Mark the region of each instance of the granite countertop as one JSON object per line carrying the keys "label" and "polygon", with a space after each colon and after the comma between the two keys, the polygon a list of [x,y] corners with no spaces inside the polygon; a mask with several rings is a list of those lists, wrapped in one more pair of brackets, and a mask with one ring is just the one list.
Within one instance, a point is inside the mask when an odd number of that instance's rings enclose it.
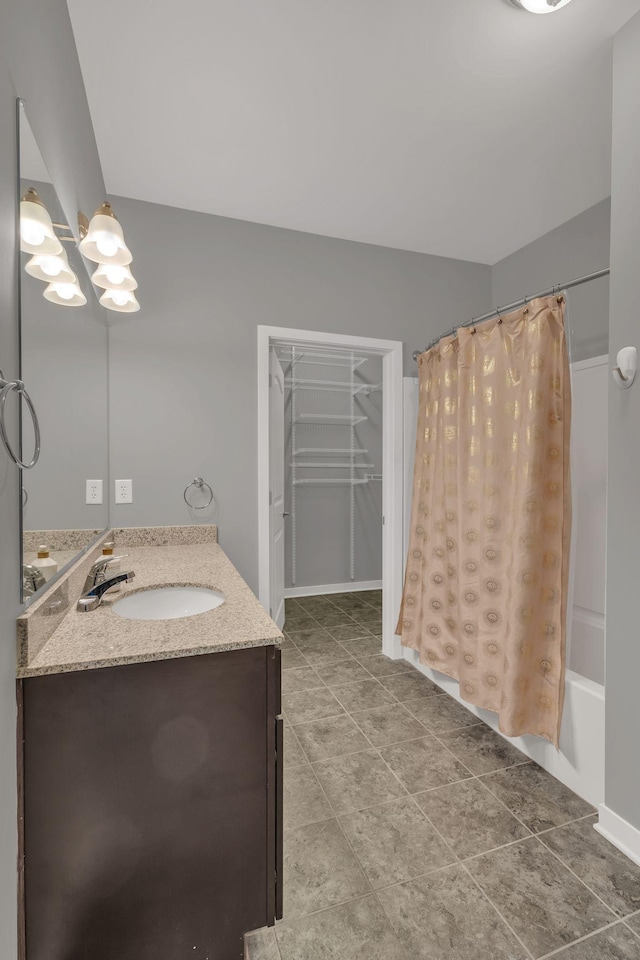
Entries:
{"label": "granite countertop", "polygon": [[[31,655],[25,640],[26,655],[19,657],[18,677],[28,677],[241,649],[282,643],[282,634],[216,542],[122,546],[128,558],[122,561],[121,571],[134,570],[135,578],[118,593],[106,596],[100,607],[91,612],[79,613],[75,607],[75,600],[71,597],[68,610],[45,643]],[[224,594],[225,602],[215,609],[193,616],[170,620],[131,620],[121,617],[111,609],[114,602],[129,594],[154,586],[187,585],[215,588]],[[19,621],[19,644],[21,625],[24,638],[29,626]],[[21,620],[28,620],[29,612]]]}

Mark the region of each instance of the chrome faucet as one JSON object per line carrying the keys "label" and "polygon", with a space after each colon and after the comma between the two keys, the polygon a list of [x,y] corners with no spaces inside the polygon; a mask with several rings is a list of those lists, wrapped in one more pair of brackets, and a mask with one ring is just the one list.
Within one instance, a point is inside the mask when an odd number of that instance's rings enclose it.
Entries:
{"label": "chrome faucet", "polygon": [[108,564],[125,559],[129,555],[122,555],[117,557],[110,556],[101,558],[93,564],[86,578],[82,594],[77,603],[77,611],[86,612],[96,609],[101,604],[103,596],[110,588],[119,583],[132,581],[135,575],[133,571],[120,574],[107,578]]}

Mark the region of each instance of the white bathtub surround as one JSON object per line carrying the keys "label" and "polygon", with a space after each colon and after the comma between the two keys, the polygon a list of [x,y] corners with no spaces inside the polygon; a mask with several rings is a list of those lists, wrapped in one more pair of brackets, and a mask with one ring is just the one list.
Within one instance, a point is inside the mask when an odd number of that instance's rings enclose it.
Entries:
{"label": "white bathtub surround", "polygon": [[[513,738],[505,738],[551,774],[584,799],[596,807],[604,802],[604,687],[567,669],[564,710],[558,751],[551,743],[530,735]],[[404,648],[404,658],[440,687],[474,713],[498,733],[498,715],[474,706],[461,698],[458,682],[419,663],[417,652]]]}
{"label": "white bathtub surround", "polygon": [[608,354],[571,364],[572,391],[571,460],[573,510],[571,564],[568,610],[567,666],[571,670],[600,684],[604,683],[606,524],[607,518],[607,427],[609,372]]}

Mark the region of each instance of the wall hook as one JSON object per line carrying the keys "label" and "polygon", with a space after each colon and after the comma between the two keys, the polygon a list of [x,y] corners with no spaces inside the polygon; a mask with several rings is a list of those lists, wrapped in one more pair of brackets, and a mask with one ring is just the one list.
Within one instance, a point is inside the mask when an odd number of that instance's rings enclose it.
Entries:
{"label": "wall hook", "polygon": [[617,353],[617,364],[619,365],[612,370],[612,375],[615,382],[620,388],[625,389],[629,388],[633,384],[637,370],[637,364],[638,352],[636,347],[624,347]]}

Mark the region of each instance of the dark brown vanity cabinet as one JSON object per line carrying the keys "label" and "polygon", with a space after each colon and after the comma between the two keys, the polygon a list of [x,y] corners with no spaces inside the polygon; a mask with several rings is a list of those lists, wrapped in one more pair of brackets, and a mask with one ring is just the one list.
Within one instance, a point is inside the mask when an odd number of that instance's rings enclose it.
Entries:
{"label": "dark brown vanity cabinet", "polygon": [[28,960],[242,960],[244,932],[272,923],[281,910],[281,787],[280,652],[272,646],[37,677],[19,681],[21,799],[24,814],[22,845],[23,956]]}

